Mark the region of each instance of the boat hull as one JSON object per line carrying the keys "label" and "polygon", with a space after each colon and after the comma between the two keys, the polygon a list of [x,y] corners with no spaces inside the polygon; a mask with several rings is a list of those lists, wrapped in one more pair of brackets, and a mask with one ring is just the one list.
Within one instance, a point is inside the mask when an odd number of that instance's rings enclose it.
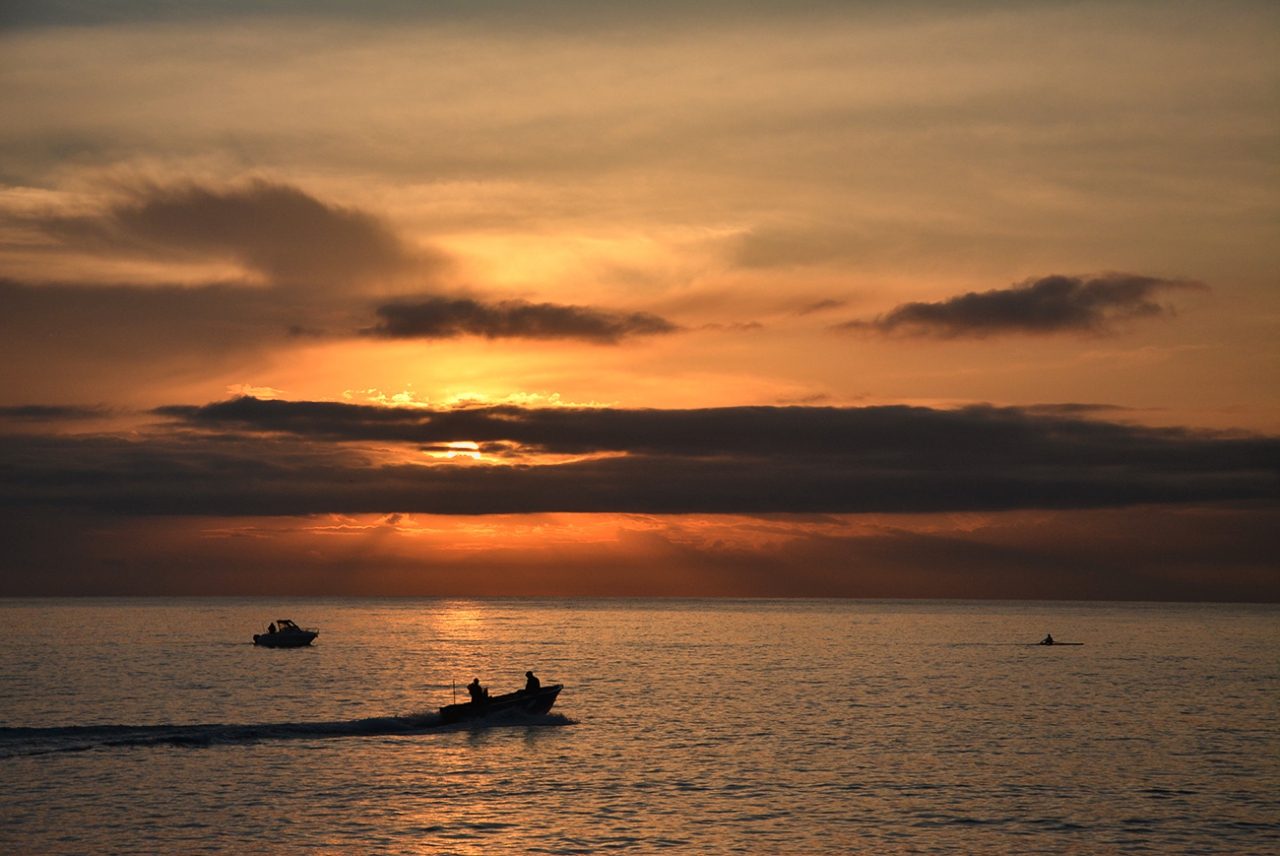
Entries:
{"label": "boat hull", "polygon": [[299,631],[295,632],[279,632],[272,634],[255,634],[253,638],[254,644],[261,647],[280,648],[292,648],[308,646],[319,634],[312,631]]}
{"label": "boat hull", "polygon": [[553,705],[563,685],[555,684],[530,692],[522,691],[494,697],[479,703],[472,702],[450,705],[440,708],[440,715],[445,724],[476,720],[508,712],[517,712],[538,715],[547,713]]}

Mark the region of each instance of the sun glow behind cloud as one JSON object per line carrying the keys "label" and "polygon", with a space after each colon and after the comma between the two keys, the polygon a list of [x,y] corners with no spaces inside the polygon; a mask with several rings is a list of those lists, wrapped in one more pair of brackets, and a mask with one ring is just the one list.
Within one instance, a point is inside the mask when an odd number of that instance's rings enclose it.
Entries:
{"label": "sun glow behind cloud", "polygon": [[[393,393],[387,393],[373,388],[361,390],[348,390],[343,392],[342,398],[347,401],[360,401],[390,407],[427,408],[446,410],[509,405],[524,408],[556,407],[579,408],[599,408],[616,406],[618,402],[573,402],[563,401],[559,393],[514,392],[497,396],[471,391],[451,393],[435,402],[410,390]],[[261,398],[269,396],[254,396]]]}
{"label": "sun glow behind cloud", "polygon": [[431,451],[427,453],[434,457],[452,459],[464,456],[477,461],[481,460],[480,448],[478,444],[470,441],[456,441],[445,444],[448,451]]}

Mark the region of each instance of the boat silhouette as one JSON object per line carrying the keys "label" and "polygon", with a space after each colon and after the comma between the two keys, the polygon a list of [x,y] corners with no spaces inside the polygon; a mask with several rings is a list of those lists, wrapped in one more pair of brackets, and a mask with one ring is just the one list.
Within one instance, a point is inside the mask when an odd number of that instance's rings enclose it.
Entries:
{"label": "boat silhouette", "polygon": [[278,619],[267,633],[254,635],[253,640],[255,645],[267,647],[279,647],[290,648],[308,646],[318,635],[318,630],[301,628],[292,621],[287,619]]}
{"label": "boat silhouette", "polygon": [[440,708],[440,715],[443,723],[448,724],[479,719],[510,712],[524,713],[538,715],[547,713],[553,705],[563,685],[555,684],[533,690],[520,690],[515,692],[474,701],[448,705]]}

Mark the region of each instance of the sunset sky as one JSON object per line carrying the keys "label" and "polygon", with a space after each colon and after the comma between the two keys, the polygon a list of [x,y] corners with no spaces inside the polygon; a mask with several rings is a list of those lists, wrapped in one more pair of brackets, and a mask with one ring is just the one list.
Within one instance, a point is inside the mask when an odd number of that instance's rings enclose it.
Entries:
{"label": "sunset sky", "polygon": [[1280,7],[1273,3],[289,2],[9,2],[0,22],[0,594],[668,595],[1280,600]]}

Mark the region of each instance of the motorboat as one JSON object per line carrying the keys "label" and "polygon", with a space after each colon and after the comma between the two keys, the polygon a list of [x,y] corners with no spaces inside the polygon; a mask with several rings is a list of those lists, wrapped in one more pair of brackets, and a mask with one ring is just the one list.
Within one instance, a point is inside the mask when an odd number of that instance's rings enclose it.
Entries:
{"label": "motorboat", "polygon": [[440,708],[440,714],[443,722],[447,724],[480,719],[508,712],[515,712],[539,715],[547,713],[553,705],[563,685],[555,684],[532,690],[523,690],[470,702],[453,704]]}
{"label": "motorboat", "polygon": [[307,646],[319,635],[318,630],[301,628],[292,621],[287,619],[279,619],[269,627],[266,633],[253,635],[253,640],[255,645],[267,647],[274,647],[290,648]]}

